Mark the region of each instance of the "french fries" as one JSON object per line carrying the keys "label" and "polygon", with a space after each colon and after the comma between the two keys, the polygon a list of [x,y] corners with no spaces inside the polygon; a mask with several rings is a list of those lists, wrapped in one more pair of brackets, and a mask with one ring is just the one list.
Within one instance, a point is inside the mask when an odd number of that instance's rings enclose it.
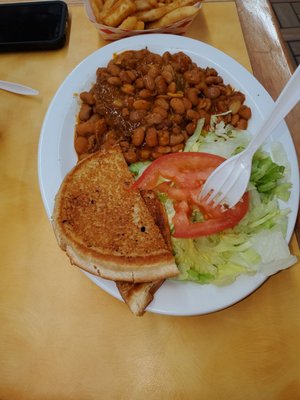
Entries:
{"label": "french fries", "polygon": [[145,23],[142,21],[137,21],[136,26],[135,24],[134,30],[144,30],[145,28]]}
{"label": "french fries", "polygon": [[104,13],[105,11],[110,10],[110,8],[118,1],[116,0],[108,0],[104,1],[103,5],[102,10],[99,11],[102,11]]}
{"label": "french fries", "polygon": [[193,17],[200,10],[194,5],[202,0],[89,0],[92,10],[97,22],[106,26],[128,30],[140,30],[162,28],[173,24],[186,18]]}
{"label": "french fries", "polygon": [[194,0],[176,0],[171,3],[162,6],[148,11],[138,13],[137,15],[139,19],[145,22],[149,22],[158,20],[168,13],[176,9],[179,10],[181,7],[196,3],[195,2]]}
{"label": "french fries", "polygon": [[103,1],[101,0],[91,0],[90,3],[91,7],[97,21],[101,19],[101,12],[103,9]]}
{"label": "french fries", "polygon": [[154,7],[158,7],[158,1],[156,0],[135,0],[136,8],[137,6],[137,11],[145,11],[149,10]]}
{"label": "french fries", "polygon": [[124,29],[133,30],[135,27],[138,21],[137,17],[135,16],[130,16],[123,20],[123,21],[119,26],[120,29]]}
{"label": "french fries", "polygon": [[108,10],[109,12],[110,13],[106,13],[103,19],[104,24],[108,26],[115,27],[121,24],[127,17],[131,15],[136,11],[136,7],[135,3],[131,0],[119,0]]}
{"label": "french fries", "polygon": [[171,25],[171,24],[189,17],[193,17],[198,11],[196,7],[190,6],[184,6],[170,12],[166,14],[161,18],[157,21],[151,22],[153,23],[148,24],[148,29],[153,29]]}

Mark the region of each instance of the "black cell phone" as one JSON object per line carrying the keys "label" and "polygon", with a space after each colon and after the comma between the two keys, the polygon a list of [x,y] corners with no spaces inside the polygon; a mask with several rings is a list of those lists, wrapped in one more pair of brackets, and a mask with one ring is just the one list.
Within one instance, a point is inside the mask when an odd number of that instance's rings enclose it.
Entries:
{"label": "black cell phone", "polygon": [[51,1],[32,2],[20,3],[0,4],[0,51],[20,51],[43,50],[51,50],[60,48],[64,46],[66,39],[66,35],[68,23],[68,9],[66,4],[62,1],[51,0]]}

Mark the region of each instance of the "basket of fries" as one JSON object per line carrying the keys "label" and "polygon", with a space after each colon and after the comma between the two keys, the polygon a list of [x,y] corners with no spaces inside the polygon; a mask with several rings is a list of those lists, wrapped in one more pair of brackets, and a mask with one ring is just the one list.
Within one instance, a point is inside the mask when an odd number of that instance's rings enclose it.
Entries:
{"label": "basket of fries", "polygon": [[112,41],[131,36],[148,33],[160,33],[181,34],[185,33],[187,29],[199,11],[201,6],[201,1],[197,0],[84,0],[85,9],[89,19],[94,25],[104,40]]}

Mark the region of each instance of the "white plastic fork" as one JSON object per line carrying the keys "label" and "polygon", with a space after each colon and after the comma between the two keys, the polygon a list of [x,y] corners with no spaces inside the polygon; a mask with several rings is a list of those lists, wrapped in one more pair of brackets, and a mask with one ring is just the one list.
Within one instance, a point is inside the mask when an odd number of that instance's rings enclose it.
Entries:
{"label": "white plastic fork", "polygon": [[36,90],[27,86],[12,82],[4,81],[0,80],[0,89],[14,93],[20,94],[23,95],[38,95],[39,93],[40,92]]}
{"label": "white plastic fork", "polygon": [[247,148],[240,153],[226,160],[218,167],[214,170],[205,183],[199,195],[201,199],[205,199],[207,203],[213,202],[215,206],[222,202],[230,208],[239,202],[246,190],[248,185],[251,173],[252,159],[254,154],[276,127],[296,104],[300,99],[300,66],[298,66],[274,104],[272,109],[267,117],[263,122],[260,128],[252,138]]}

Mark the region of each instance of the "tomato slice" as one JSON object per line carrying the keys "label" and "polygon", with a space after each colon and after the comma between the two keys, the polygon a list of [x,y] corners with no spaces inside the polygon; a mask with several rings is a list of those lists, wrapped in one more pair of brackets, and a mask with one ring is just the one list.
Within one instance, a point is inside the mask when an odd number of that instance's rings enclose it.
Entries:
{"label": "tomato slice", "polygon": [[[225,159],[219,156],[207,153],[193,152],[185,152],[181,153],[175,153],[162,156],[153,162],[149,166],[133,185],[132,188],[155,190],[166,193],[170,199],[172,199],[174,204],[175,214],[172,221],[174,225],[174,231],[173,236],[179,238],[194,238],[213,234],[234,227],[245,215],[248,211],[249,207],[249,194],[246,192],[240,202],[234,207],[229,209],[221,205],[215,207],[211,204],[199,199],[199,194],[204,183],[207,178],[215,168],[221,164]],[[203,214],[204,221],[200,222],[192,222],[190,218],[195,207]]]}
{"label": "tomato slice", "polygon": [[148,189],[150,190],[155,188],[160,177],[171,180],[180,184],[186,182],[194,184],[196,180],[206,180],[209,174],[226,159],[222,157],[208,153],[192,152],[184,152],[182,153],[173,153],[162,156],[152,162],[149,166],[137,180],[133,185],[133,188]]}
{"label": "tomato slice", "polygon": [[214,234],[233,227],[245,216],[249,208],[249,193],[247,192],[236,206],[230,209],[223,211],[219,217],[212,217],[202,222],[191,222],[189,218],[191,214],[191,209],[186,201],[181,201],[174,204],[175,210],[176,212],[173,218],[174,230],[173,236],[179,238],[194,238]]}

